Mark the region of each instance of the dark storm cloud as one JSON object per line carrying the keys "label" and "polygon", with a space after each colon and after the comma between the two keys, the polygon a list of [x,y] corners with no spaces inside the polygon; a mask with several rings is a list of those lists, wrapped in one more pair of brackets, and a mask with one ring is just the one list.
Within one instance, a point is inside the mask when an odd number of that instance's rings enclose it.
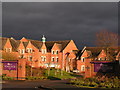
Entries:
{"label": "dark storm cloud", "polygon": [[103,29],[107,29],[110,31],[117,32],[117,24],[118,20],[117,13],[117,3],[88,3],[76,2],[58,3],[53,2],[49,3],[50,2],[42,3],[44,2],[34,3],[22,3],[18,2],[20,3],[3,3],[3,36],[9,37],[12,36],[16,38],[16,39],[20,39],[23,36],[33,39],[41,40],[40,39],[44,33],[47,38],[47,40],[60,40],[71,39],[75,40],[75,41],[79,47],[86,45],[88,46],[92,46],[94,45],[95,37],[95,33]]}

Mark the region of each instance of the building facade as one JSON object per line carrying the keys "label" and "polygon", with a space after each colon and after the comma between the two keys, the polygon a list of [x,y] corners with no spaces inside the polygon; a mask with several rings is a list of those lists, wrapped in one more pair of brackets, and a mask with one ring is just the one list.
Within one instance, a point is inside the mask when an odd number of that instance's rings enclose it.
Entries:
{"label": "building facade", "polygon": [[120,66],[119,68],[120,64],[119,62],[120,58],[120,47],[112,47],[108,48],[96,47],[84,47],[82,51],[81,51],[77,57],[77,68],[79,71],[79,72],[84,74],[86,78],[87,77],[91,77],[96,76],[100,74],[104,74],[103,75],[110,73],[112,76],[112,74],[116,74],[116,75],[120,74]]}
{"label": "building facade", "polygon": [[46,41],[46,39],[43,35],[42,40],[42,41],[28,39],[24,37],[20,40],[17,40],[13,38],[6,38],[2,37],[1,39],[2,41],[2,45],[0,47],[0,51],[2,52],[3,56],[2,55],[2,60],[6,60],[5,58],[9,56],[10,54],[12,55],[11,60],[13,56],[16,58],[26,59],[26,64],[35,68],[44,67],[42,68],[52,67],[57,68],[68,71],[73,70],[74,66],[73,63],[76,57],[74,50],[78,50],[73,40],[56,41]]}

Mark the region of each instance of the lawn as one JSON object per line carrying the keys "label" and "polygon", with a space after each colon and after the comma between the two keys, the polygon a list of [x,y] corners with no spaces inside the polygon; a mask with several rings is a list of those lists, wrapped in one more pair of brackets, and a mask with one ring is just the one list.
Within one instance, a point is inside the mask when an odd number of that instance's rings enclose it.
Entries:
{"label": "lawn", "polygon": [[[51,69],[50,71],[46,70],[45,72],[45,76],[47,76],[49,80],[50,79],[56,79],[54,80],[58,79],[56,80],[67,79],[75,79],[77,77],[82,77],[80,75],[76,75],[71,72],[70,73],[68,72],[59,70]],[[48,74],[49,71],[49,76]]]}

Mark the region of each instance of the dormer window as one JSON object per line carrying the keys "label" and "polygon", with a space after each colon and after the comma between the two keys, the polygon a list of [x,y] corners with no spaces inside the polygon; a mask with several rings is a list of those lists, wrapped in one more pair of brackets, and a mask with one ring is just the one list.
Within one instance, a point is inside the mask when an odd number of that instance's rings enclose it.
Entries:
{"label": "dormer window", "polygon": [[52,50],[52,54],[55,54],[54,50]]}

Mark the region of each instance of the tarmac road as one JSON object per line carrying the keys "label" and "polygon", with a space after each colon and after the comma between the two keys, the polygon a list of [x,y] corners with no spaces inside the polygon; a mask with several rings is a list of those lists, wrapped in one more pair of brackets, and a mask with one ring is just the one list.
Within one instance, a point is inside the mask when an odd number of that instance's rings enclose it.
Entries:
{"label": "tarmac road", "polygon": [[[58,90],[69,89],[73,90],[73,89],[77,90],[75,89],[80,90],[94,90],[92,89],[84,88],[80,88],[67,84],[65,84],[69,82],[69,80],[40,80],[38,81],[4,81],[6,82],[2,84],[2,90]],[[93,89],[95,90],[99,90],[99,89]],[[101,88],[100,90],[103,90]]]}

